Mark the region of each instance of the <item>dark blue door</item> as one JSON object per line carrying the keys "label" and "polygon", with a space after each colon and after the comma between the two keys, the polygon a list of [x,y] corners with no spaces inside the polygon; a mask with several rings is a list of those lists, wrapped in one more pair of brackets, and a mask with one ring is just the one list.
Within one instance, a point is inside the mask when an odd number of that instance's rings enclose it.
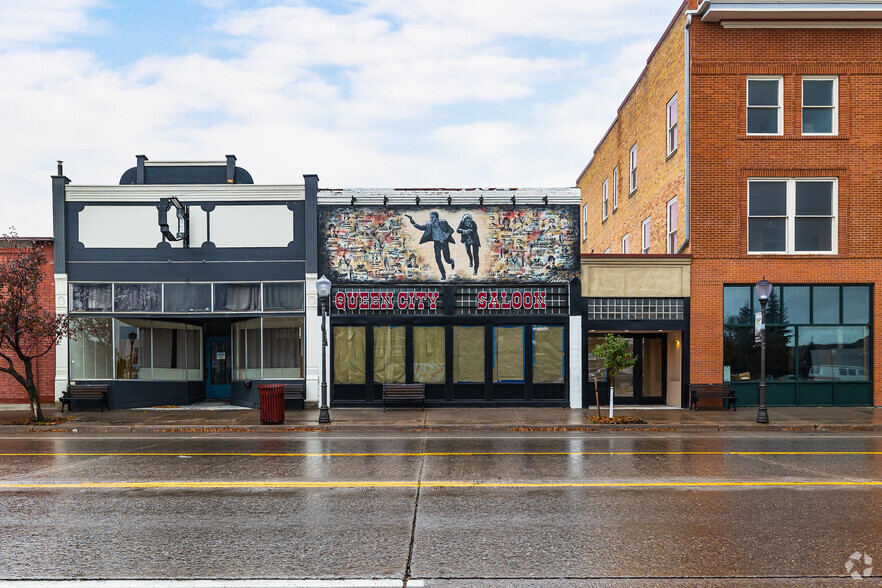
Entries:
{"label": "dark blue door", "polygon": [[206,364],[208,368],[208,379],[206,383],[206,398],[227,399],[231,398],[231,378],[232,372],[231,341],[230,337],[211,337],[206,339]]}

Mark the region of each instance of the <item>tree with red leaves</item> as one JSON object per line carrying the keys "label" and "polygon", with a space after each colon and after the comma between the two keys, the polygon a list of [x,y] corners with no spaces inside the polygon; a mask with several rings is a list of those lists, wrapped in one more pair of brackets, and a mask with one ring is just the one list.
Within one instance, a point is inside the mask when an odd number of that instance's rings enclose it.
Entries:
{"label": "tree with red leaves", "polygon": [[68,315],[57,315],[53,309],[45,309],[39,305],[38,292],[41,283],[44,279],[45,255],[43,247],[39,243],[20,240],[13,230],[3,237],[9,245],[4,255],[0,257],[0,372],[8,374],[24,387],[28,395],[33,418],[38,421],[44,421],[35,382],[34,365],[36,359],[49,353],[62,339],[70,334]]}

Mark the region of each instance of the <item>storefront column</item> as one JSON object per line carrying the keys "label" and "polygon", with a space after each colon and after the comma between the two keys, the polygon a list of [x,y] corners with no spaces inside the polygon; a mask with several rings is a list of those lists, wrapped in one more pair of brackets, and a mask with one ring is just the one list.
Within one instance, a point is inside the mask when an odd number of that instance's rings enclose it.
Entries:
{"label": "storefront column", "polygon": [[582,341],[583,335],[581,326],[582,322],[582,317],[578,315],[569,317],[569,352],[568,356],[569,364],[569,385],[570,409],[579,409],[583,408],[582,403]]}
{"label": "storefront column", "polygon": [[[66,389],[68,384],[69,368],[69,362],[68,355],[69,353],[68,336],[59,341],[56,347],[56,359],[55,380],[54,389],[56,402],[60,401],[63,393]],[[68,279],[67,274],[55,274],[55,308],[57,316],[68,312]]]}
{"label": "storefront column", "polygon": [[306,306],[305,321],[306,394],[306,402],[318,404],[320,391],[321,351],[322,343],[321,324],[319,304],[316,288],[317,274],[308,272],[305,277]]}

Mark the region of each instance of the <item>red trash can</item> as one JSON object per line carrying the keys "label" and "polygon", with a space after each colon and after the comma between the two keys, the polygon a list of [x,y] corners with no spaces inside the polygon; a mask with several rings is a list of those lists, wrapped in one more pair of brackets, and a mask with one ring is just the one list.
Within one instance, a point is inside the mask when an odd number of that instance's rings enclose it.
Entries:
{"label": "red trash can", "polygon": [[261,424],[279,424],[284,423],[285,410],[284,409],[284,384],[259,384],[258,386],[260,405],[260,418]]}

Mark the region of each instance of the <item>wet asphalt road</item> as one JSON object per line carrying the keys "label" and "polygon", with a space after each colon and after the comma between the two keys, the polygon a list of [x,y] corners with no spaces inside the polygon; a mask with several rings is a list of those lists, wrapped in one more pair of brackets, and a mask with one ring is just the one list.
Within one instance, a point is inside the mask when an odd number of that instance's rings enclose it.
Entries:
{"label": "wet asphalt road", "polygon": [[0,437],[0,579],[131,578],[361,578],[408,580],[412,585],[451,586],[665,585],[822,586],[853,582],[844,564],[854,552],[882,558],[882,438],[872,434],[714,434],[706,436],[659,433],[533,433],[481,436],[474,434],[411,434],[337,435],[326,433],[122,437],[33,434]]}

